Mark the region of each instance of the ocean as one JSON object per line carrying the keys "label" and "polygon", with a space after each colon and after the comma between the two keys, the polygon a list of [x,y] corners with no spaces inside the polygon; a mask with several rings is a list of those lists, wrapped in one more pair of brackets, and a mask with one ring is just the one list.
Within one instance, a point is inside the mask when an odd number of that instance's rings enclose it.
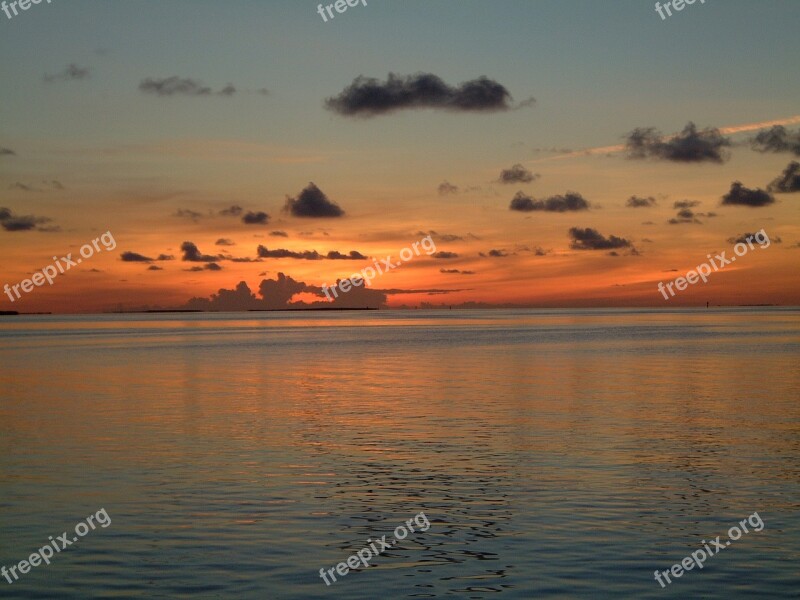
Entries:
{"label": "ocean", "polygon": [[[273,598],[278,599],[471,598],[798,598],[800,583],[800,308],[732,308],[728,309],[511,310],[132,314],[0,317],[0,566],[17,570],[0,581],[0,598]],[[705,561],[660,584],[655,577],[700,549],[712,547]],[[21,571],[19,563],[48,544],[58,547],[50,561]],[[346,567],[347,558],[369,547],[369,566]],[[81,526],[103,509],[109,522]],[[392,540],[407,534],[379,553],[376,539]],[[710,542],[719,536],[725,548],[714,551]],[[50,542],[65,533],[70,545]]]}

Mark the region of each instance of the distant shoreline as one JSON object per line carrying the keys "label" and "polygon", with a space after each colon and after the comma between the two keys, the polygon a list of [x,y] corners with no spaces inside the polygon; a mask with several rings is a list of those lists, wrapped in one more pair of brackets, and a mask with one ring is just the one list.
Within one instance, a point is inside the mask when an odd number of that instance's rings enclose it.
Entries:
{"label": "distant shoreline", "polygon": [[[158,309],[77,313],[0,311],[0,317],[46,315],[87,315],[136,314],[199,314],[246,313],[318,312],[408,311],[413,312],[420,310],[441,311],[464,310],[468,311],[483,310],[599,310],[627,309],[632,310],[658,310],[660,307],[642,306],[611,306],[589,307],[528,307],[516,306],[478,307],[457,307],[438,306],[421,308],[404,307],[400,308],[354,308],[334,307],[266,309],[252,309],[236,311],[189,309]],[[796,306],[776,304],[744,304],[740,305],[713,305],[707,308],[701,305],[664,307],[670,312],[681,309],[692,310],[725,308],[723,309],[748,308],[800,308]]]}

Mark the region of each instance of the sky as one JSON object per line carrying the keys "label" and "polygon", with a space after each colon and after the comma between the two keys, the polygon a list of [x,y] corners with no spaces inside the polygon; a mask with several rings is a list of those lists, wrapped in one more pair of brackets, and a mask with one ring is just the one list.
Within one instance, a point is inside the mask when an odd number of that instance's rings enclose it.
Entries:
{"label": "sky", "polygon": [[[800,82],[798,77],[800,2],[698,1],[662,19],[651,2],[566,0],[365,0],[340,13],[303,0],[142,0],[138,1],[52,0],[0,17],[0,282],[0,310],[70,312],[175,308],[223,310],[317,306],[471,306],[594,307],[800,304]],[[399,265],[330,300],[323,289],[389,257]],[[718,266],[703,280],[666,293],[659,288],[709,262]],[[401,262],[399,252],[416,244],[426,249]],[[50,281],[21,283],[50,266]],[[751,247],[737,255],[734,244],[749,238]],[[713,261],[723,251],[736,262]]]}

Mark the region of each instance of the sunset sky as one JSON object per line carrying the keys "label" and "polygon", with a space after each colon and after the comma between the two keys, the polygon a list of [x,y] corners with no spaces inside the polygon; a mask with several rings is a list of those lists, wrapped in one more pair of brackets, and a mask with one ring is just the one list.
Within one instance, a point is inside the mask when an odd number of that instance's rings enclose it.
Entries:
{"label": "sunset sky", "polygon": [[[129,2],[53,0],[9,18],[0,12],[0,286],[16,284],[109,230],[117,243],[13,302],[0,294],[0,310],[74,312],[151,308],[270,308],[325,301],[318,286],[333,283],[432,234],[438,254],[423,254],[373,281],[371,294],[358,289],[352,297],[389,305],[651,306],[800,304],[800,165],[800,81],[798,77],[800,2],[699,1],[663,21],[648,0],[501,0],[368,0],[324,22],[315,2],[171,0]],[[731,252],[736,238],[764,229],[771,241],[666,302],[656,288],[707,261],[708,253]],[[194,301],[242,283],[249,287],[208,302]]]}

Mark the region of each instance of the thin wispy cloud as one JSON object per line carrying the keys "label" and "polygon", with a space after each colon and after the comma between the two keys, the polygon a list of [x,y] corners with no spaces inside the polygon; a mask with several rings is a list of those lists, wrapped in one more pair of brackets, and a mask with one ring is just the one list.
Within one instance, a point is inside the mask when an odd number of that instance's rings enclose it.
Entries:
{"label": "thin wispy cloud", "polygon": [[227,85],[219,91],[215,92],[208,86],[198,80],[190,78],[184,78],[177,76],[162,78],[155,78],[149,77],[142,80],[138,86],[140,91],[144,93],[164,97],[178,96],[199,97],[208,97],[213,95],[230,97],[236,93],[236,88],[231,84]]}
{"label": "thin wispy cloud", "polygon": [[90,76],[90,69],[85,67],[81,67],[74,63],[72,63],[63,70],[54,74],[46,74],[43,76],[43,80],[48,83],[60,82],[77,81],[88,79]]}
{"label": "thin wispy cloud", "polygon": [[171,216],[178,218],[188,219],[194,222],[196,222],[202,218],[203,218],[203,214],[189,209],[179,209]]}
{"label": "thin wispy cloud", "polygon": [[439,185],[437,190],[439,195],[444,196],[455,194],[459,193],[459,187],[446,181],[444,181]]}

